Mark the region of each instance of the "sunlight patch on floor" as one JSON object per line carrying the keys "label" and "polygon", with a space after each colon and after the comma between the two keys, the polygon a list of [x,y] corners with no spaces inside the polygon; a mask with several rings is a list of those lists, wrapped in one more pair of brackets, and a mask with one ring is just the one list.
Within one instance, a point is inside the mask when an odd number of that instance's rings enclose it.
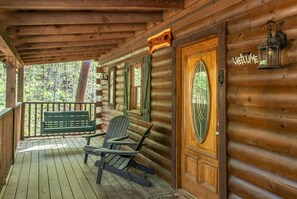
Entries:
{"label": "sunlight patch on floor", "polygon": [[68,144],[49,144],[47,145],[35,146],[24,149],[19,151],[19,153],[31,151],[41,150],[52,149],[56,149],[69,147]]}

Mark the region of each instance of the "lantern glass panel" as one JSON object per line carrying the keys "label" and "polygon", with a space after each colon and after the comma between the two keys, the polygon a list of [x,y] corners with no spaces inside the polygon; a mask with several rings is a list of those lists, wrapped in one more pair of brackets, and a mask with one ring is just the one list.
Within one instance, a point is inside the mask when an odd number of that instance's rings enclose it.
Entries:
{"label": "lantern glass panel", "polygon": [[271,43],[271,40],[265,40],[267,41],[263,41],[261,46],[259,46],[259,69],[266,69],[279,68],[280,66],[280,48],[278,43]]}

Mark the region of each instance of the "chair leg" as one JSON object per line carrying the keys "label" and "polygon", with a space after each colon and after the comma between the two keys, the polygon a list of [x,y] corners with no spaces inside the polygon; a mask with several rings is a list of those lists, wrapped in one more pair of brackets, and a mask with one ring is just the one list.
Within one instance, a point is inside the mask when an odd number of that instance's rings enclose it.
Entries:
{"label": "chair leg", "polygon": [[138,163],[135,161],[134,160],[131,166],[139,170],[152,175],[154,174],[154,171],[151,169],[143,165]]}
{"label": "chair leg", "polygon": [[88,145],[90,145],[90,139],[92,138],[86,138],[87,144]]}
{"label": "chair leg", "polygon": [[96,184],[101,184],[101,182],[103,171],[102,166],[101,166],[99,167],[98,168],[98,172],[96,182]]}
{"label": "chair leg", "polygon": [[[88,155],[85,151],[85,155],[84,162],[86,164],[88,159]],[[90,138],[86,138],[87,144],[88,145],[90,145]]]}
{"label": "chair leg", "polygon": [[104,168],[105,160],[105,154],[102,154],[102,156],[98,166],[99,166],[98,168],[98,172],[96,182],[97,184],[101,184],[101,181]]}
{"label": "chair leg", "polygon": [[152,185],[144,178],[140,176],[130,173],[129,172],[130,180],[142,186],[149,187]]}
{"label": "chair leg", "polygon": [[89,154],[85,153],[84,163],[86,164],[88,159],[88,155]]}

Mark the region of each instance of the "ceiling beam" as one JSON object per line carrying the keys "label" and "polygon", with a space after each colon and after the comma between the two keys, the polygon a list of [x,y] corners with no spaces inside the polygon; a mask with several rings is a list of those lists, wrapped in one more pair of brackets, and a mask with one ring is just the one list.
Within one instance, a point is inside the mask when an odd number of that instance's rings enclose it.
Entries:
{"label": "ceiling beam", "polygon": [[127,0],[123,1],[115,0],[59,0],[0,0],[0,9],[4,9],[27,10],[27,9],[34,10],[42,9],[53,10],[94,10],[117,9],[117,10],[124,9],[135,9],[133,10],[142,9],[156,10],[179,9],[184,9],[184,0],[141,0],[143,1],[135,0]]}
{"label": "ceiling beam", "polygon": [[28,65],[45,64],[52,63],[69,62],[75,61],[92,60],[97,60],[98,58],[99,57],[82,56],[80,57],[73,57],[69,58],[65,57],[61,57],[53,59],[34,59],[25,61],[25,65],[28,66]]}
{"label": "ceiling beam", "polygon": [[26,60],[24,60],[25,65],[31,64],[35,63],[33,64],[51,63],[57,62],[72,61],[90,60],[94,59],[95,60],[99,59],[97,55],[93,56],[89,55],[77,55],[75,56],[71,56],[61,57],[63,56],[48,58],[34,58]]}
{"label": "ceiling beam", "polygon": [[62,52],[64,53],[59,52],[53,53],[41,54],[27,55],[23,55],[22,58],[24,60],[26,60],[34,58],[38,58],[43,59],[48,58],[65,57],[85,56],[89,56],[92,57],[96,55],[97,56],[98,56],[105,52],[108,52],[108,50],[104,50],[106,51],[87,52],[81,52],[83,51],[77,52]]}
{"label": "ceiling beam", "polygon": [[23,60],[25,60],[35,58],[42,58],[40,59],[46,58],[57,57],[59,56],[64,57],[68,56],[71,57],[81,55],[100,55],[102,54],[110,51],[110,49],[104,49],[106,50],[89,51],[77,51],[59,52],[42,53],[38,54],[26,54],[21,56]]}
{"label": "ceiling beam", "polygon": [[114,45],[106,45],[90,46],[72,47],[51,48],[45,49],[40,49],[24,50],[20,50],[18,51],[21,56],[24,55],[36,54],[40,54],[56,52],[67,52],[84,51],[91,51],[108,50],[112,50],[110,49],[115,48],[119,45],[112,44]]}
{"label": "ceiling beam", "polygon": [[3,54],[4,53],[6,56],[11,55],[9,56],[14,56],[21,66],[21,67],[25,65],[24,64],[17,50],[12,42],[8,36],[8,35],[5,29],[1,24],[0,26],[0,48]]}
{"label": "ceiling beam", "polygon": [[122,38],[120,39],[111,39],[107,40],[89,41],[82,41],[64,42],[50,42],[38,43],[34,43],[22,44],[16,45],[16,47],[18,51],[22,50],[37,49],[59,48],[64,47],[79,47],[83,46],[102,45],[118,45],[124,42],[126,40]]}
{"label": "ceiling beam", "polygon": [[39,26],[17,26],[7,27],[6,31],[9,35],[14,36],[38,35],[43,35],[64,34],[82,34],[93,33],[114,32],[119,32],[134,31],[145,30],[147,26],[145,23],[140,23],[136,24],[110,24],[106,25],[102,24],[97,25],[99,24],[92,25],[94,24],[82,25],[51,25],[43,26],[45,25]]}
{"label": "ceiling beam", "polygon": [[114,33],[110,33],[90,34],[85,34],[65,35],[51,35],[31,36],[22,36],[15,38],[12,39],[15,44],[32,43],[52,42],[58,42],[77,41],[86,41],[103,40],[125,38],[133,37],[134,36],[134,32],[116,32]]}
{"label": "ceiling beam", "polygon": [[39,11],[37,12],[0,12],[0,20],[5,26],[34,25],[56,25],[93,24],[101,24],[126,23],[139,23],[156,22],[160,22],[163,20],[163,16],[162,12],[94,12],[90,11],[88,12],[68,11],[62,12],[64,11],[48,12]]}

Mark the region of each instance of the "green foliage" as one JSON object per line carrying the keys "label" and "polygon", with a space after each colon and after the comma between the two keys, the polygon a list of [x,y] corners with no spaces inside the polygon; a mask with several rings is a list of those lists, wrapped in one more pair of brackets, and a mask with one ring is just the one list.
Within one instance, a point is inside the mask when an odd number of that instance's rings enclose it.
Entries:
{"label": "green foliage", "polygon": [[[76,94],[77,86],[80,74],[81,61],[79,62],[69,62],[50,64],[33,65],[28,67],[25,67],[24,72],[24,101],[30,102],[74,102]],[[94,102],[96,95],[96,69],[97,63],[92,60],[89,74],[85,97],[85,102]]]}

